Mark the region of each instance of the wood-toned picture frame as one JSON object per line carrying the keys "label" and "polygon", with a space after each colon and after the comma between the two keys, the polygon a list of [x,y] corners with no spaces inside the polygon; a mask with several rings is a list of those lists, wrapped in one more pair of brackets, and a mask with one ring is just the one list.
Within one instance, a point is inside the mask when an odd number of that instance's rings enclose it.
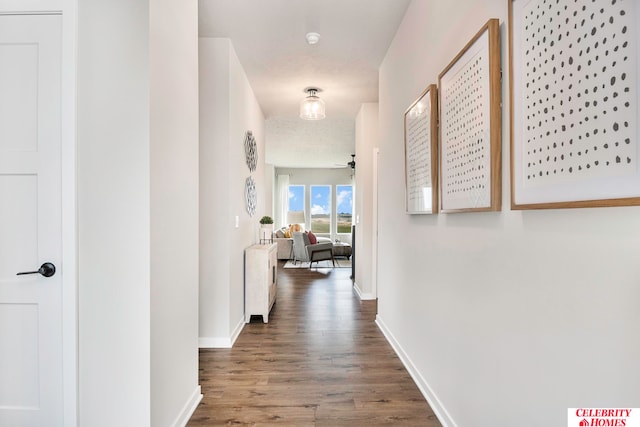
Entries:
{"label": "wood-toned picture frame", "polygon": [[501,211],[501,151],[501,87],[499,19],[490,19],[442,72],[438,78],[438,85],[440,121],[439,153],[440,213],[497,211]]}
{"label": "wood-toned picture frame", "polygon": [[636,27],[639,12],[637,2],[613,2],[609,0],[581,0],[559,3],[542,0],[508,0],[509,30],[511,210],[520,210],[640,205],[640,126],[637,122],[639,103],[638,83],[640,73],[638,69],[639,33]]}
{"label": "wood-toned picture frame", "polygon": [[405,211],[409,214],[433,214],[438,213],[438,132],[437,86],[433,84],[427,87],[418,98],[404,113],[404,141],[405,163]]}

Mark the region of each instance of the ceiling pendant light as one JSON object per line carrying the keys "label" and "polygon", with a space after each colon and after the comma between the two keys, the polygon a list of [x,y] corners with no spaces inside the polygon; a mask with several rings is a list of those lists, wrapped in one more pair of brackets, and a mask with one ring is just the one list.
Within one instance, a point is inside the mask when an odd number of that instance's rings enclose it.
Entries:
{"label": "ceiling pendant light", "polygon": [[308,95],[301,101],[300,106],[300,118],[307,120],[321,120],[325,118],[325,103],[322,99],[317,96],[317,92],[321,91],[319,88],[309,87],[304,90]]}
{"label": "ceiling pendant light", "polygon": [[317,44],[320,40],[320,34],[315,32],[308,32],[305,37],[309,45],[313,45]]}

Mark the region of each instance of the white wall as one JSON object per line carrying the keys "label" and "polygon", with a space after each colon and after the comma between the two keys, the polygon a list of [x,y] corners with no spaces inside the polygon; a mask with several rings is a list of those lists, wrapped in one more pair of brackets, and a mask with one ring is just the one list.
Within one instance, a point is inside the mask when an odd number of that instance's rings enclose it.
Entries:
{"label": "white wall", "polygon": [[[276,168],[276,174],[286,174],[290,175],[290,180],[289,185],[305,185],[305,220],[306,218],[305,230],[310,230],[311,219],[310,212],[311,201],[310,198],[310,185],[327,185],[331,186],[331,199],[332,213],[336,204],[336,185],[353,185],[352,179],[353,171],[350,167],[343,168],[328,169],[320,168]],[[337,234],[337,219],[335,215],[332,215],[331,222],[331,234],[318,233],[318,235],[331,238],[333,241],[338,237],[341,241],[351,243],[351,234]]]}
{"label": "white wall", "polygon": [[[276,186],[276,177],[275,166],[270,164],[265,164],[265,172],[264,170],[265,184],[266,188],[270,188],[272,190],[271,194],[267,194],[266,196],[268,200],[267,204],[271,207],[269,212],[265,206],[265,215],[271,216],[274,220],[274,227],[275,225],[275,218],[276,202],[275,198]],[[265,142],[265,156],[266,154],[266,140]]]}
{"label": "white wall", "polygon": [[[640,207],[559,210],[509,211],[509,175],[507,39],[506,24],[508,2],[501,0],[464,0],[453,2],[413,1],[380,69],[380,164],[378,321],[407,363],[446,424],[462,426],[566,426],[566,407],[635,407],[640,399],[640,313],[638,309],[640,274]],[[403,112],[430,83],[436,83],[438,75],[488,19],[496,17],[501,23],[503,78],[503,212],[475,213],[408,216],[404,212],[403,151]]]}
{"label": "white wall", "polygon": [[78,162],[79,424],[95,426],[173,426],[186,422],[199,397],[197,339],[198,253],[198,172],[197,3],[193,0],[176,7],[166,0],[142,1],[121,0],[106,2],[83,0],[78,7]]}
{"label": "white wall", "polygon": [[[230,317],[231,326],[239,333],[238,325],[244,325],[244,248],[259,242],[259,218],[272,212],[272,189],[266,176],[268,172],[265,166],[265,120],[261,109],[230,41],[229,63],[230,67],[229,132],[230,156],[228,165],[233,172],[223,184],[231,187],[230,202],[232,215],[240,216],[240,227],[232,240],[223,245],[229,250],[231,268]],[[244,140],[246,130],[252,130],[258,149],[258,162],[256,171],[251,173],[246,163]],[[255,215],[251,218],[247,212],[244,193],[246,178],[251,175],[255,179],[258,195],[258,202]]]}
{"label": "white wall", "polygon": [[198,75],[198,0],[176,2],[169,0],[151,0],[150,5],[150,98],[151,176],[151,426],[176,426],[185,424],[201,396],[198,380],[198,246],[199,239],[198,212],[199,199],[198,182],[199,134]]}
{"label": "white wall", "polygon": [[[200,307],[200,347],[230,347],[244,325],[244,248],[258,242],[259,219],[264,215],[270,215],[272,211],[272,182],[264,162],[264,117],[232,45],[229,39],[199,38],[200,70]],[[252,131],[258,145],[258,168],[251,174],[245,162],[244,137],[247,130]],[[251,218],[246,211],[244,193],[245,181],[250,175],[254,178],[258,192],[258,203],[255,215]],[[235,217],[239,219],[239,228],[235,227]]]}
{"label": "white wall", "polygon": [[150,426],[150,225],[150,204],[149,65],[149,19],[148,0],[83,0],[78,7],[78,112],[77,157],[78,161],[79,343],[79,424],[89,426]]}
{"label": "white wall", "polygon": [[373,205],[374,178],[373,173],[374,149],[378,148],[378,103],[367,103],[362,105],[356,118],[356,171],[355,180],[356,186],[355,203],[357,215],[356,234],[356,253],[357,261],[355,265],[355,285],[361,298],[366,299],[375,299],[376,297],[373,287],[373,276],[376,272],[376,267],[373,263],[373,236],[375,232]]}
{"label": "white wall", "polygon": [[[220,202],[229,199],[229,187],[221,184],[225,182],[230,171],[226,161],[229,157],[228,103],[229,93],[228,83],[229,65],[227,39],[207,39],[199,38],[200,142],[200,232],[199,337],[229,337],[229,296],[230,266],[227,258],[228,252],[220,242],[228,242],[231,238],[234,221],[228,205]],[[215,301],[225,302],[215,306]]]}

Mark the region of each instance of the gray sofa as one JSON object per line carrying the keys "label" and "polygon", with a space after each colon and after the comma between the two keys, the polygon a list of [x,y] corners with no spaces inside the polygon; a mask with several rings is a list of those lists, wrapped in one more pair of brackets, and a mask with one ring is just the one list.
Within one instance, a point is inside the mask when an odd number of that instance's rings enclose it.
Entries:
{"label": "gray sofa", "polygon": [[285,237],[285,231],[288,230],[288,227],[284,227],[274,231],[273,237],[273,242],[277,244],[277,259],[282,260],[286,260],[293,259],[293,239]]}
{"label": "gray sofa", "polygon": [[282,260],[286,260],[293,259],[293,239],[284,237],[280,238],[277,237],[273,239],[274,243],[277,243],[277,259]]}

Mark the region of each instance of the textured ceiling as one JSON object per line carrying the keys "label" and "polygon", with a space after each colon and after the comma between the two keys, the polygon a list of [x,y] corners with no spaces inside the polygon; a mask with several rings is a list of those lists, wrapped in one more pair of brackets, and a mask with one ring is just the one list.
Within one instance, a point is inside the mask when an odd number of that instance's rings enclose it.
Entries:
{"label": "textured ceiling", "polygon": [[[361,103],[378,101],[378,68],[406,10],[409,0],[199,0],[199,34],[203,37],[221,37],[230,38],[266,118],[266,160],[275,166],[297,167],[331,167],[349,162],[355,146],[355,118]],[[322,89],[320,96],[326,101],[326,120],[314,122],[301,120],[298,116],[298,104],[305,96],[304,87],[315,86]],[[321,39],[317,45],[307,45],[305,34],[312,31],[320,33]]]}

